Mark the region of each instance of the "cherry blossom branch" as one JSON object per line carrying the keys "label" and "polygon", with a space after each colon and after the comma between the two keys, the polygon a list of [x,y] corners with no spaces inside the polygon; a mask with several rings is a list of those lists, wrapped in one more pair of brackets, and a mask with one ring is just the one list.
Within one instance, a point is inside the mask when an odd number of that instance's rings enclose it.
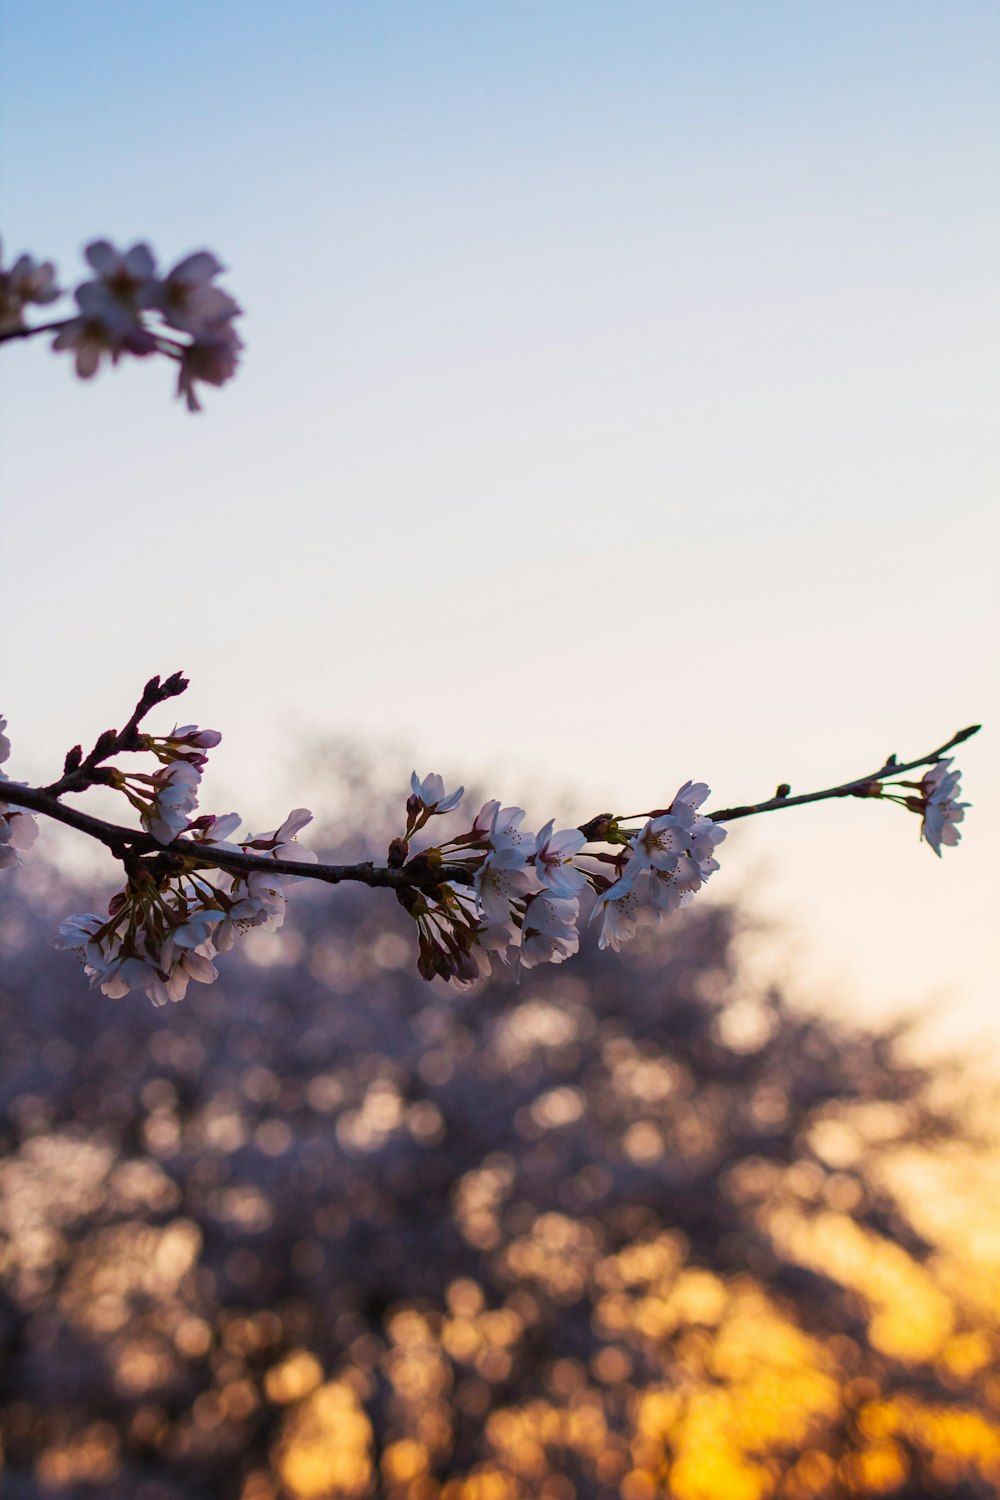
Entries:
{"label": "cherry blossom branch", "polygon": [[443,880],[467,879],[467,873],[459,866],[443,865],[432,871],[418,858],[399,868],[377,866],[370,861],[347,864],[304,864],[297,861],[249,854],[237,849],[224,849],[182,837],[165,846],[150,834],[106,821],[62,804],[49,788],[38,788],[4,780],[1,791],[3,801],[47,817],[99,841],[123,862],[145,855],[155,856],[148,868],[155,874],[178,873],[189,864],[243,874],[263,873],[313,879],[332,884],[354,881],[376,888],[399,889],[439,884]]}
{"label": "cherry blossom branch", "polygon": [[[784,807],[843,796],[882,797],[920,815],[922,834],[936,854],[957,841],[966,803],[958,803],[959,775],[945,754],[979,730],[971,725],[923,757],[901,764],[893,754],[877,771],[838,786],[792,797],[786,783],[766,802],[702,814],[708,785],[687,781],[667,807],[629,817],[604,813],[575,829],[555,831],[552,819],[536,834],[523,829],[524,810],[489,801],[477,812],[471,827],[411,855],[411,841],[437,817],[458,810],[465,788],[447,793],[440,775],[412,776],[404,830],[389,844],[386,863],[323,864],[296,839],[312,814],[295,808],[276,832],[229,840],[242,821],[238,814],[195,815],[203,767],[221,735],[186,724],[160,736],[140,727],[151,709],[185,692],[188,682],[180,672],[150,679],[123,729],[102,732],[86,758],[78,744],[66,755],[61,778],[38,789],[0,777],[0,868],[16,864],[37,835],[36,815],[45,815],[101,842],[124,866],[127,884],[111,901],[107,917],[82,913],[61,924],[60,942],[79,951],[91,980],[112,996],[142,987],[156,1003],[182,997],[191,979],[209,983],[217,974],[212,961],[251,927],[273,930],[283,923],[288,883],[302,877],[337,884],[350,881],[392,890],[418,928],[418,969],[424,977],[471,982],[498,963],[524,967],[567,959],[580,948],[580,897],[589,886],[597,898],[592,916],[602,918],[599,946],[618,949],[644,921],[656,921],[686,905],[719,867],[715,852],[726,836],[725,822]],[[110,822],[63,805],[62,798],[98,786],[119,792],[140,815],[141,830]],[[118,756],[151,755],[159,765],[153,773],[112,764]],[[11,750],[0,719],[0,762]],[[906,780],[907,773],[929,766],[920,781]]]}
{"label": "cherry blossom branch", "polygon": [[982,726],[977,724],[959,731],[936,750],[907,763],[899,763],[895,755],[891,755],[879,769],[863,777],[834,787],[795,796],[789,796],[790,789],[785,783],[780,786],[774,797],[760,803],[719,810],[706,814],[713,822],[720,823],[731,821],[749,816],[827,799],[850,796],[865,797],[882,795],[881,782],[887,778],[940,762],[949,751],[978,733]]}

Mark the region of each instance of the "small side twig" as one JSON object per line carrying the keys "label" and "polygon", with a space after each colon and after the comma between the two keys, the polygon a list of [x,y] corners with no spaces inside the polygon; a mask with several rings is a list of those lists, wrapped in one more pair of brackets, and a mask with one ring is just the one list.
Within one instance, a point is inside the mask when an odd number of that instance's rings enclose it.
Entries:
{"label": "small side twig", "polygon": [[102,763],[118,754],[143,750],[144,746],[138,727],[142,720],[154,707],[184,692],[188,686],[188,681],[179,670],[163,681],[156,675],[149,680],[129,720],[120,732],[112,729],[103,732],[84,760],[80,746],[76,746],[67,753],[62,778],[43,789],[52,797],[57,798],[67,793],[87,791],[91,786],[108,782],[101,769]]}
{"label": "small side twig", "polygon": [[899,763],[892,754],[879,769],[860,778],[829,788],[796,796],[781,795],[786,789],[785,784],[778,788],[778,795],[760,803],[718,810],[706,815],[714,822],[731,821],[749,816],[827,799],[854,796],[862,797],[880,795],[880,782],[888,777],[933,764],[938,761],[950,750],[970,738],[979,731],[981,725],[973,725],[959,731],[935,751],[907,763]]}

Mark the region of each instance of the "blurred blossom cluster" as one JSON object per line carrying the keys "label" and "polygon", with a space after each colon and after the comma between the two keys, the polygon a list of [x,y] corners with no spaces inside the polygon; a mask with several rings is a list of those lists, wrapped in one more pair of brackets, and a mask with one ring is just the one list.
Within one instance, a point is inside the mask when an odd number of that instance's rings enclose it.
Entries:
{"label": "blurred blossom cluster", "polygon": [[62,289],[57,285],[55,268],[53,262],[40,262],[30,255],[22,253],[7,270],[3,268],[2,242],[0,245],[0,333],[7,333],[22,329],[24,325],[23,313],[27,305],[46,306],[62,296]]}
{"label": "blurred blossom cluster", "polygon": [[[0,1491],[29,1500],[63,1494],[90,1500],[485,1500],[758,1500],[893,1494],[988,1498],[1000,1487],[1000,1329],[996,1299],[998,1224],[985,1161],[971,1153],[946,1079],[909,1061],[905,1041],[796,1012],[779,993],[744,977],[739,914],[719,904],[696,905],[671,925],[643,927],[622,953],[588,946],[573,967],[534,967],[514,986],[487,981],[475,994],[421,981],[410,970],[407,914],[365,892],[302,885],[280,932],[250,931],[216,985],[165,1011],[84,995],[42,936],[73,893],[36,855],[0,909],[0,1452]],[[963,1161],[974,1175],[966,1196],[957,1190]]]}
{"label": "blurred blossom cluster", "polygon": [[121,251],[104,239],[87,244],[84,255],[94,275],[75,286],[76,314],[32,327],[25,322],[24,312],[32,304],[49,306],[63,294],[56,281],[55,266],[24,254],[5,271],[0,256],[0,337],[25,337],[37,332],[54,332],[53,350],[71,352],[78,376],[89,380],[106,359],[116,365],[124,355],[143,357],[158,353],[174,360],[178,366],[177,394],[183,397],[190,411],[200,411],[197,383],[221,386],[235,374],[242,342],[233,324],[242,309],[215,281],[224,268],[212,252],[201,250],[185,257],[161,275],[153,251],[143,242]]}

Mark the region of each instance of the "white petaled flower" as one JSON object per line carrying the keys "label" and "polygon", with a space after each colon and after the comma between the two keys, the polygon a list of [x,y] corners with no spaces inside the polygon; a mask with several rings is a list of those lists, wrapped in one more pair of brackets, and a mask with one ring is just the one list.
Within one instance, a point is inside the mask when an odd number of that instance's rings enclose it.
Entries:
{"label": "white petaled flower", "polygon": [[187,831],[193,841],[217,847],[222,847],[235,851],[239,846],[228,841],[230,834],[234,833],[243,821],[241,815],[235,812],[223,815],[201,815],[190,824]]}
{"label": "white petaled flower", "polygon": [[174,949],[189,950],[199,949],[210,942],[216,925],[224,919],[224,913],[221,909],[211,908],[200,908],[188,915],[183,924],[172,932],[163,947],[162,956],[167,960],[173,955]]}
{"label": "white petaled flower", "polygon": [[202,323],[189,344],[184,347],[178,357],[179,364],[177,394],[178,398],[183,397],[190,412],[197,413],[203,409],[195,389],[196,383],[201,382],[219,388],[235,375],[243,344],[228,316]]}
{"label": "white petaled flower", "polygon": [[719,866],[713,851],[726,836],[726,830],[697,811],[711,792],[707,784],[688,781],[680,788],[667,812],[649,820],[630,840],[631,859],[630,878],[635,881],[640,872],[648,872],[648,879],[642,882],[640,900],[649,904],[658,916],[671,913],[688,904],[693,895]]}
{"label": "white petaled flower", "polygon": [[492,850],[476,871],[473,878],[474,888],[483,913],[488,920],[505,924],[510,922],[512,903],[530,892],[534,885],[533,873],[528,870],[526,851],[512,846]]}
{"label": "white petaled flower", "polygon": [[55,941],[55,947],[77,951],[83,951],[93,943],[94,936],[105,923],[107,919],[91,913],[69,915],[59,926],[57,939]]}
{"label": "white petaled flower", "polygon": [[522,922],[519,961],[523,967],[530,968],[542,963],[560,963],[577,952],[579,947],[579,932],[577,926],[579,903],[575,897],[565,898],[544,891],[529,899]]}
{"label": "white petaled flower", "polygon": [[515,930],[509,922],[483,920],[478,923],[474,933],[472,953],[478,968],[479,977],[483,977],[498,970],[498,965],[507,965],[509,951],[516,935]]}
{"label": "white petaled flower", "polygon": [[665,870],[655,869],[650,871],[647,888],[651,904],[659,915],[668,915],[689,904],[703,883],[702,871],[698,862],[690,855],[683,855],[672,869]]}
{"label": "white petaled flower", "polygon": [[168,999],[175,1001],[183,999],[190,981],[205,984],[213,983],[219,973],[207,955],[189,950],[180,953],[172,956],[165,982]]}
{"label": "white petaled flower", "polygon": [[964,818],[965,809],[971,804],[956,801],[955,797],[960,791],[961,771],[951,769],[953,758],[947,758],[933,764],[922,779],[923,811],[921,833],[935,853],[940,857],[942,844],[953,847],[960,843],[961,833],[957,826]]}
{"label": "white petaled flower", "polygon": [[690,840],[689,832],[678,816],[668,813],[649,821],[629,840],[636,869],[653,869],[667,871],[674,869],[679,859],[687,853]]}
{"label": "white petaled flower", "polygon": [[522,851],[526,857],[535,851],[536,835],[520,827],[526,814],[523,808],[517,807],[500,808],[496,814],[490,834],[490,843],[494,849],[512,848]]}
{"label": "white petaled flower", "polygon": [[174,930],[163,944],[157,957],[157,966],[165,979],[168,999],[183,1000],[190,979],[205,984],[212,983],[219,975],[211,961],[216,951],[211,940],[215,926],[225,918],[222,910],[203,910],[193,913],[180,928]]}
{"label": "white petaled flower", "polygon": [[[256,836],[245,841],[241,846],[248,853],[257,854],[263,852],[269,853],[273,859],[289,860],[301,863],[316,863],[318,858],[315,852],[297,843],[297,835],[313,818],[311,811],[303,808],[293,810],[275,832]],[[289,879],[294,877],[284,876]]]}
{"label": "white petaled flower", "polygon": [[168,987],[167,978],[152,959],[135,955],[131,955],[122,959],[106,979],[99,981],[101,990],[112,998],[120,998],[131,990],[143,990],[154,1005],[161,1006],[172,998]]}
{"label": "white petaled flower", "polygon": [[500,800],[489,800],[484,804],[475,818],[471,832],[476,841],[485,841],[491,833],[500,809]]}
{"label": "white petaled flower", "polygon": [[203,729],[196,725],[176,726],[169,736],[164,737],[167,743],[183,758],[194,760],[197,763],[204,764],[208,758],[199,752],[217,747],[223,737],[219,731]]}
{"label": "white petaled flower", "polygon": [[539,882],[555,896],[567,898],[579,895],[587,883],[587,876],[572,864],[574,856],[580,853],[586,841],[586,836],[577,829],[567,829],[553,834],[554,820],[550,820],[537,834],[534,862],[534,866]]}
{"label": "white petaled flower", "polygon": [[633,937],[638,927],[649,915],[649,907],[644,905],[640,878],[642,872],[626,869],[625,875],[597,898],[591,920],[603,918],[598,946],[602,949],[610,948],[615,951],[620,951],[622,945]]}
{"label": "white petaled flower", "polygon": [[459,805],[464,794],[464,786],[460,786],[456,791],[449,794],[445,792],[443,777],[436,773],[430,773],[421,780],[415,770],[411,775],[411,789],[412,795],[427,813],[443,814],[453,810]]}
{"label": "white petaled flower", "polygon": [[97,934],[107,926],[108,919],[92,913],[71,915],[61,923],[54,943],[57,948],[70,949],[78,954],[92,985],[98,984],[105,993],[116,999],[127,993],[130,986],[119,978],[119,970],[123,961],[120,946],[120,935],[114,931],[108,933],[98,942]]}
{"label": "white petaled flower", "polygon": [[226,953],[232,948],[236,939],[257,926],[274,932],[283,925],[287,902],[284,887],[284,878],[279,875],[263,876],[255,872],[245,879],[256,882],[254,887],[235,881],[231,887],[232,904],[212,934],[213,945],[218,953]]}
{"label": "white petaled flower", "polygon": [[689,780],[678,790],[671,804],[670,811],[683,819],[688,820],[693,817],[699,807],[703,804],[710,794],[710,787],[705,783],[696,783]]}
{"label": "white petaled flower", "polygon": [[254,870],[246,878],[247,897],[233,908],[232,915],[239,921],[250,921],[252,925],[261,925],[271,932],[283,926],[287,904],[285,882],[288,877]]}
{"label": "white petaled flower", "polygon": [[180,759],[172,762],[152,778],[154,796],[140,814],[142,822],[150,834],[161,843],[167,844],[187,828],[189,819],[197,805],[201,774],[201,768],[187,760]]}

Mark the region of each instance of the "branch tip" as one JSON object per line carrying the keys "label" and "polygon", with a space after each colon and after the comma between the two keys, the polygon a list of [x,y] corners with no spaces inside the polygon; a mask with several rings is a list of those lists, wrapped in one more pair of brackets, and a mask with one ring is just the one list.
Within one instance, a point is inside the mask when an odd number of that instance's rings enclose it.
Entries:
{"label": "branch tip", "polygon": [[113,728],[103,732],[97,740],[93,749],[88,757],[88,765],[95,766],[98,762],[114,752],[118,743],[118,734]]}

